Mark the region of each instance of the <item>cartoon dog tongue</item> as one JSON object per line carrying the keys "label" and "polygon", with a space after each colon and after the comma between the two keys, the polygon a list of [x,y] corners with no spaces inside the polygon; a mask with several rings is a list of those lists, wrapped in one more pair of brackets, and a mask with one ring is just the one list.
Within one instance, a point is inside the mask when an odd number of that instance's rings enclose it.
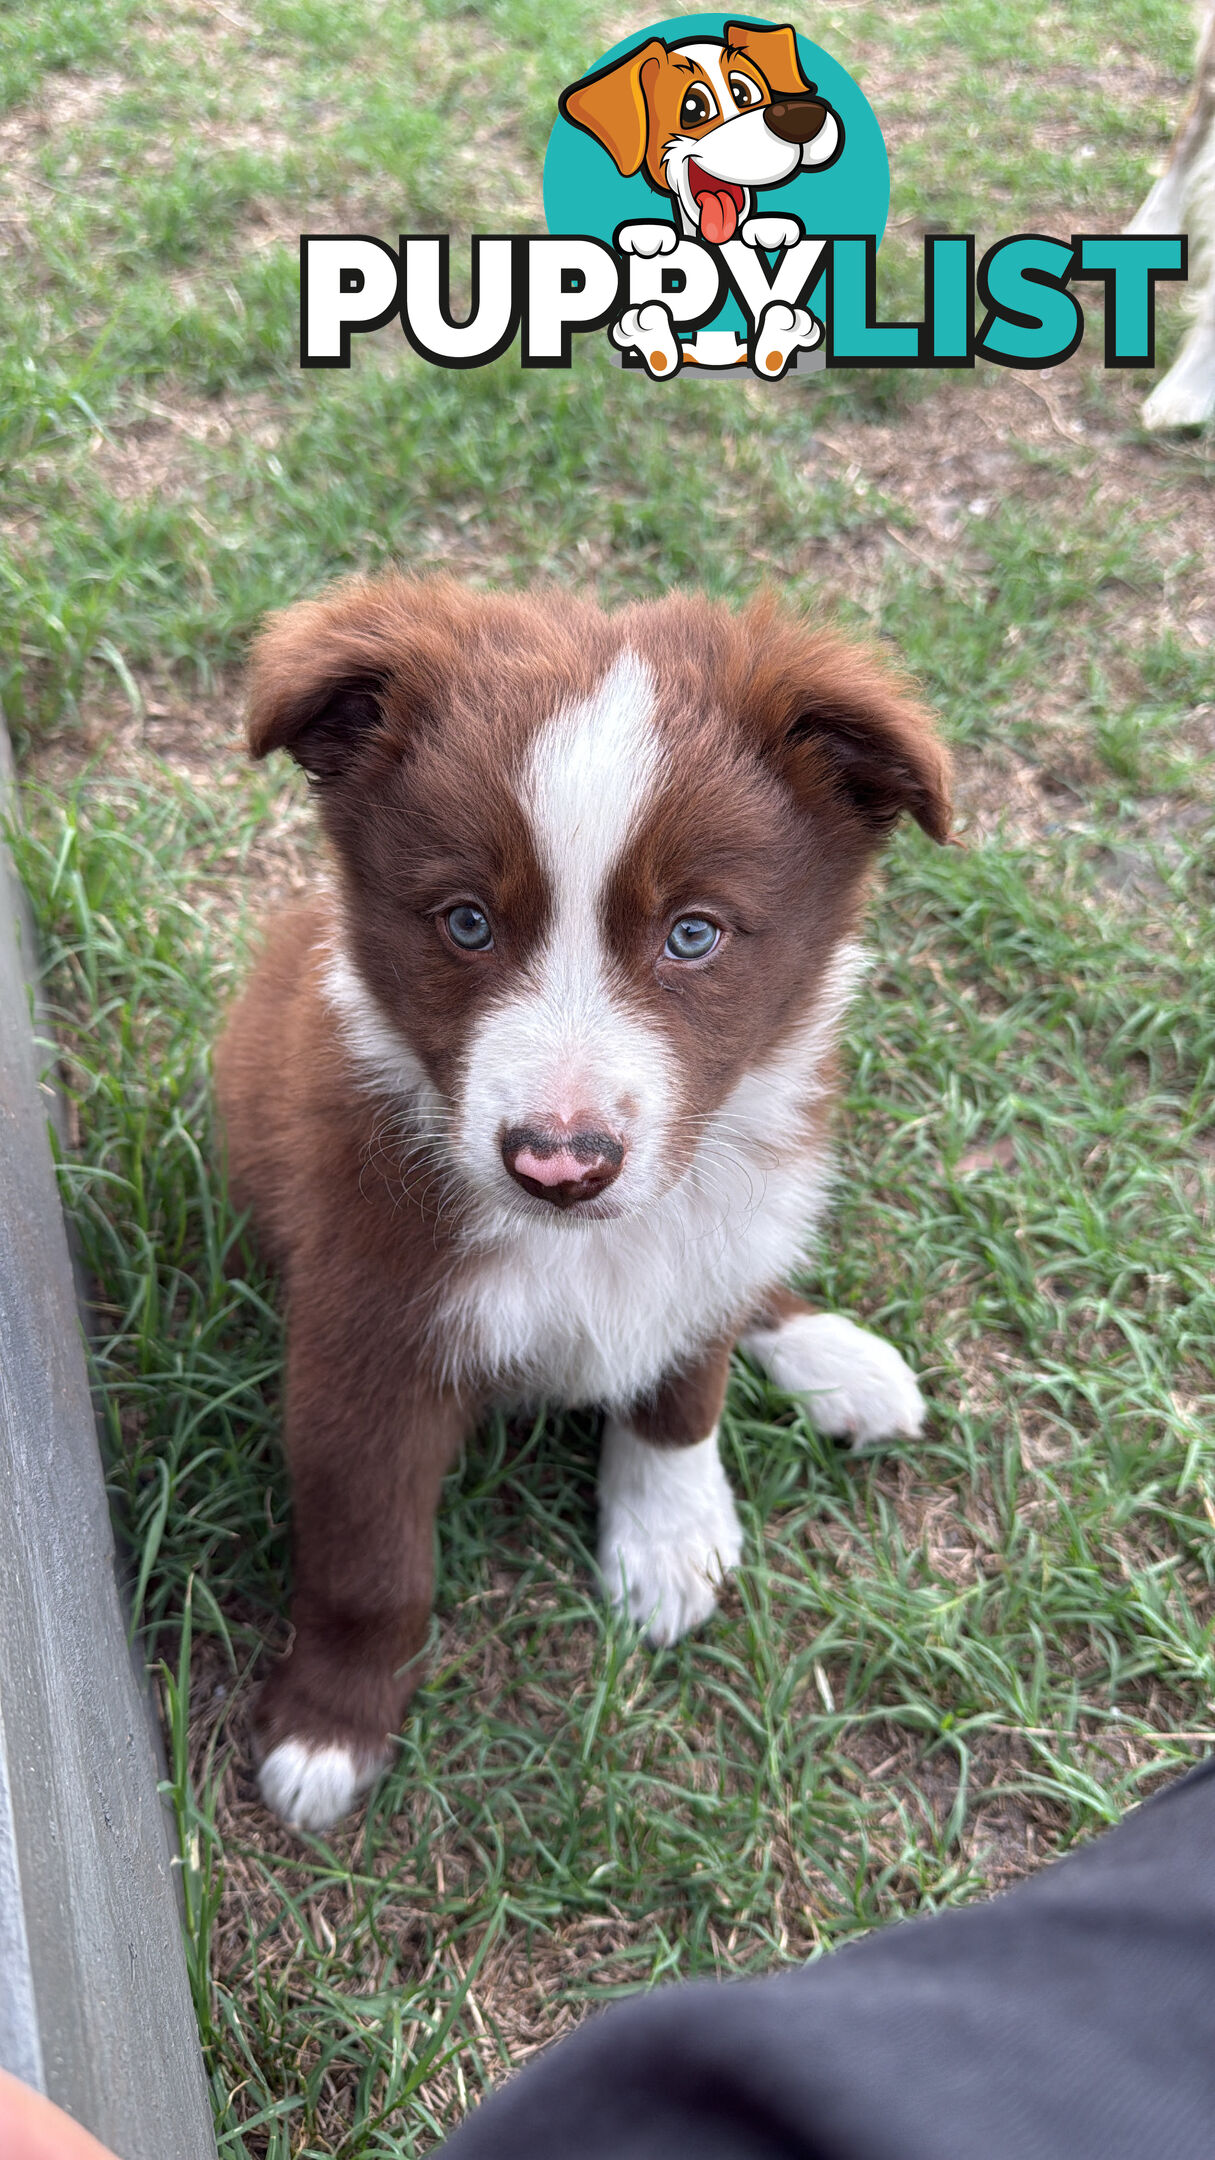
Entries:
{"label": "cartoon dog tongue", "polygon": [[700,228],[703,238],[712,245],[722,245],[733,237],[738,221],[736,205],[732,194],[724,189],[720,192],[705,192],[699,196]]}

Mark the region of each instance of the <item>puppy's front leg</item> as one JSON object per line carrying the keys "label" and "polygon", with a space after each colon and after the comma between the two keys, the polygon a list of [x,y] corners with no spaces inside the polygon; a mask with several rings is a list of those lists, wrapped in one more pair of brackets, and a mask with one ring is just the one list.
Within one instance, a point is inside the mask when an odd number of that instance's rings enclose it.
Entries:
{"label": "puppy's front leg", "polygon": [[295,1256],[289,1293],[285,1441],[292,1476],[294,1569],[293,1644],[265,1682],[254,1716],[262,1796],[272,1810],[293,1828],[320,1829],[340,1818],[381,1769],[418,1679],[433,1595],[435,1514],[442,1482],[473,1419],[469,1406],[425,1376],[404,1311],[401,1291],[338,1246],[303,1263]]}
{"label": "puppy's front leg", "polygon": [[625,1416],[606,1420],[599,1473],[599,1567],[608,1600],[644,1626],[655,1646],[673,1643],[713,1613],[719,1583],[741,1557],[742,1535],[733,1498],[718,1452],[718,1425],[728,1377],[730,1342],[715,1345],[694,1369],[672,1375]]}
{"label": "puppy's front leg", "polygon": [[918,1436],[926,1409],[913,1372],[895,1347],[842,1315],[816,1312],[790,1290],[774,1291],[763,1314],[741,1339],[741,1347],[779,1388],[803,1401],[812,1423],[826,1435],[849,1440],[856,1450],[884,1438]]}

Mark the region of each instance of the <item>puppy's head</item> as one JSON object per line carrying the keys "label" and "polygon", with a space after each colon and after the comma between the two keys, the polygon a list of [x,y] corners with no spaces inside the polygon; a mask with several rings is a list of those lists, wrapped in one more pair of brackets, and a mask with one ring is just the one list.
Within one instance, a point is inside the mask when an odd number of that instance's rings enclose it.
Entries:
{"label": "puppy's head", "polygon": [[692,40],[670,47],[656,38],[564,91],[558,105],[566,118],[599,141],[625,177],[643,170],[652,188],[675,196],[692,228],[713,245],[730,241],[750,207],[754,189],[786,183],[802,165],[822,168],[837,158],[843,146],[842,124],[801,71],[794,30],[728,23],[723,39]]}
{"label": "puppy's head", "polygon": [[710,1128],[780,1156],[809,1101],[839,1013],[869,863],[903,811],[942,841],[950,823],[948,761],[928,716],[884,661],[763,601],[738,614],[697,597],[674,596],[610,615],[563,594],[482,597],[451,583],[394,576],[349,584],[273,618],[254,652],[250,733],[255,756],[285,746],[313,778],[340,870],[342,923],[336,989],[352,1043],[373,1055],[382,1082],[425,1094],[449,1169],[483,1211],[584,1222],[647,1209],[688,1173]]}

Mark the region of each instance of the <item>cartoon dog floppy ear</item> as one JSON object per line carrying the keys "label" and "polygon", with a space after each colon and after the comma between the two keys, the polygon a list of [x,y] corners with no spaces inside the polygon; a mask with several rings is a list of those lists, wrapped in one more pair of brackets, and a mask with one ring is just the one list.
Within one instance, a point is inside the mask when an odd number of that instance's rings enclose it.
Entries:
{"label": "cartoon dog floppy ear", "polygon": [[788,25],[772,28],[765,28],[746,23],[726,23],[723,34],[727,50],[740,51],[753,62],[768,84],[774,99],[789,95],[801,95],[817,87],[807,80],[801,69],[794,30]]}
{"label": "cartoon dog floppy ear", "polygon": [[647,73],[652,81],[662,63],[668,59],[668,49],[659,39],[653,39],[610,65],[564,90],[557,101],[561,115],[602,144],[624,177],[635,175],[645,161],[651,127],[645,94]]}

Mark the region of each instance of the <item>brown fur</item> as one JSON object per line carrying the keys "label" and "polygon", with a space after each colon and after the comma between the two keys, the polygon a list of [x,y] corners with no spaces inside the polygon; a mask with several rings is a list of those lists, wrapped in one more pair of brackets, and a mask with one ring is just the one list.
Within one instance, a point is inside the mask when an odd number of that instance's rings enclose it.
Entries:
{"label": "brown fur", "polygon": [[634,1431],[657,1446],[678,1447],[696,1445],[718,1422],[725,1399],[733,1336],[710,1345],[696,1365],[668,1376],[655,1391],[630,1407],[627,1422]]}

